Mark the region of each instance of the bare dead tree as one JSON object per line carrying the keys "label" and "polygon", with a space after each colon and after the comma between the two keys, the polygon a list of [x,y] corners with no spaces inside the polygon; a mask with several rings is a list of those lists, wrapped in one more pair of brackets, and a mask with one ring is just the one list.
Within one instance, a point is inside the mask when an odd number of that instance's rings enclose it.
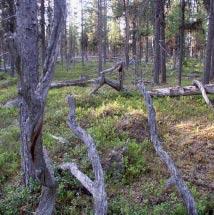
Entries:
{"label": "bare dead tree", "polygon": [[65,13],[66,15],[66,5],[65,0],[54,0],[54,15],[51,35],[48,44],[47,53],[43,68],[43,73],[45,76],[39,81],[38,58],[38,38],[37,1],[31,0],[17,0],[17,45],[18,55],[20,59],[20,65],[19,72],[20,84],[19,93],[21,101],[20,108],[21,146],[22,168],[25,185],[30,185],[30,178],[37,179],[43,187],[41,199],[37,209],[36,214],[43,215],[43,214],[50,215],[53,213],[55,203],[56,183],[47,153],[43,151],[42,135],[43,119],[46,99],[54,72],[54,68],[58,53],[59,43],[61,38],[61,34]]}
{"label": "bare dead tree", "polygon": [[171,157],[163,148],[163,144],[158,135],[156,117],[156,113],[154,108],[153,105],[152,99],[145,86],[144,83],[138,84],[138,88],[140,92],[144,97],[145,103],[147,108],[148,116],[148,123],[150,131],[150,137],[153,144],[156,152],[160,157],[161,160],[163,161],[167,168],[170,173],[171,177],[168,181],[168,184],[172,185],[172,184],[176,186],[183,200],[188,212],[188,214],[193,215],[197,215],[197,211],[195,202],[193,197],[190,191],[187,186],[183,180],[181,175],[178,170]]}
{"label": "bare dead tree", "polygon": [[91,136],[83,129],[77,124],[76,119],[76,110],[75,101],[73,97],[69,96],[68,98],[68,102],[70,109],[68,120],[68,124],[70,128],[78,138],[82,140],[86,146],[87,147],[88,157],[92,165],[93,171],[95,176],[95,180],[93,181],[86,175],[78,169],[77,165],[74,163],[65,163],[60,166],[63,170],[69,170],[72,175],[77,178],[80,182],[92,195],[94,199],[94,209],[95,215],[106,215],[107,213],[107,198],[105,190],[104,175],[99,156],[94,142]]}

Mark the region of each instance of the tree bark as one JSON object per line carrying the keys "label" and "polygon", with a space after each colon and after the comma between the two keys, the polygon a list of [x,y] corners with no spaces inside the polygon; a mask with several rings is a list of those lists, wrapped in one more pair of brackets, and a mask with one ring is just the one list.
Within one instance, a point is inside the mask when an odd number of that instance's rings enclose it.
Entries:
{"label": "tree bark", "polygon": [[161,13],[160,12],[161,4],[161,0],[156,0],[155,5],[155,38],[155,42],[154,59],[153,77],[153,80],[155,84],[159,84],[159,76],[161,72],[161,64],[160,42],[160,22],[161,18],[160,17]]}
{"label": "tree bark", "polygon": [[101,71],[102,71],[103,65],[103,25],[102,27],[103,22],[101,21],[103,21],[102,14],[102,0],[98,0],[97,3],[98,1],[98,33],[97,31],[98,35],[98,72],[99,76]]}
{"label": "tree bark", "polygon": [[165,34],[165,0],[161,0],[161,6],[160,10],[161,16],[160,15],[161,19],[160,35],[161,41],[160,43],[161,47],[161,83],[166,83],[166,51]]}
{"label": "tree bark", "polygon": [[129,26],[129,10],[128,8],[129,4],[129,0],[123,0],[123,4],[125,15],[125,42],[124,46],[125,48],[124,50],[125,54],[125,58],[126,68],[128,68],[129,64],[129,36],[130,32],[128,31],[130,31]]}
{"label": "tree bark", "polygon": [[184,37],[185,36],[184,33],[185,16],[185,0],[181,0],[180,7],[181,14],[180,21],[179,38],[179,57],[178,74],[178,85],[181,86],[182,75],[183,71],[183,62],[185,53],[184,50],[184,46],[185,42]]}
{"label": "tree bark", "polygon": [[37,1],[31,0],[17,0],[17,48],[21,64],[20,77],[20,85],[19,94],[21,98],[20,110],[20,122],[22,146],[21,144],[22,167],[25,185],[30,185],[31,178],[38,180],[43,187],[42,195],[36,214],[41,215],[45,214],[50,215],[53,213],[55,201],[56,184],[48,157],[47,153],[43,150],[42,135],[43,117],[44,115],[45,103],[53,75],[55,63],[58,55],[58,46],[60,41],[64,15],[66,12],[66,5],[64,0],[54,0],[54,15],[52,33],[48,44],[47,55],[44,63],[43,70],[44,76],[39,83],[38,56],[38,31],[37,8]]}
{"label": "tree bark", "polygon": [[103,46],[103,63],[106,64],[107,57],[108,45],[108,39],[107,34],[108,36],[107,21],[107,0],[102,0],[104,1],[103,4],[103,35],[104,39]]}
{"label": "tree bark", "polygon": [[45,0],[41,0],[40,13],[41,18],[40,23],[41,33],[40,37],[41,35],[41,51],[42,65],[44,65],[46,50],[46,42],[45,27]]}
{"label": "tree bark", "polygon": [[81,56],[82,60],[81,58],[82,62],[82,65],[84,65],[84,36],[83,38],[84,34],[84,25],[83,20],[84,22],[83,11],[83,0],[81,0]]}
{"label": "tree bark", "polygon": [[209,9],[209,16],[208,31],[208,35],[206,49],[205,65],[204,70],[204,78],[203,82],[204,84],[208,84],[210,80],[211,73],[212,73],[211,69],[212,65],[212,51],[214,44],[213,46],[214,40],[214,1],[212,0],[210,0]]}

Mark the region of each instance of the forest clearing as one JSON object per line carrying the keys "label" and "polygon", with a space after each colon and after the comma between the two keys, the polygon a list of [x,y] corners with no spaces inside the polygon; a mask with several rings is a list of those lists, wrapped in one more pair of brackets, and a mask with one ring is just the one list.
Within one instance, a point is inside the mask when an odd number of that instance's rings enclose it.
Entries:
{"label": "forest clearing", "polygon": [[106,215],[186,215],[212,215],[214,211],[214,62],[214,1],[158,0],[153,1],[135,0],[112,1],[104,0],[79,1],[53,0],[0,0],[1,19],[0,76],[0,214],[5,215],[27,214],[48,215],[56,214],[63,215]]}

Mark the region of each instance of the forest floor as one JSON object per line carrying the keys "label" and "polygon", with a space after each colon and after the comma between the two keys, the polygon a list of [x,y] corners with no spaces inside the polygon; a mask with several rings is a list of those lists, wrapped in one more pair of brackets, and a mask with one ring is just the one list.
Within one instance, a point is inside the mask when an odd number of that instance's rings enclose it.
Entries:
{"label": "forest floor", "polygon": [[[108,215],[163,215],[185,215],[186,211],[178,194],[175,187],[168,190],[164,188],[165,183],[169,177],[167,170],[156,154],[150,141],[147,124],[147,115],[142,96],[136,91],[133,84],[134,72],[130,69],[126,74],[125,83],[131,93],[120,93],[106,86],[100,89],[96,95],[90,95],[93,86],[81,87],[68,87],[50,90],[46,108],[43,141],[48,150],[56,168],[55,174],[59,183],[56,208],[56,214],[70,215],[83,214],[92,214],[92,198],[84,188],[71,175],[57,171],[57,166],[63,162],[70,161],[76,161],[83,171],[93,178],[93,174],[87,156],[85,147],[72,133],[67,126],[68,106],[66,102],[66,96],[71,95],[75,97],[77,105],[77,119],[81,126],[87,130],[95,140],[104,168],[109,206]],[[201,96],[186,96],[188,97],[170,98],[154,98],[154,104],[157,114],[159,135],[164,142],[164,148],[168,150],[182,174],[193,194],[197,203],[199,214],[208,214],[214,207],[214,110],[207,106]],[[31,214],[37,204],[40,193],[40,187],[33,181],[31,191],[21,186],[20,161],[20,133],[18,123],[18,108],[5,108],[4,104],[9,100],[16,97],[16,78],[10,78],[0,73],[0,210],[0,214],[8,215],[19,214]],[[78,64],[67,71],[58,65],[56,71],[55,80],[77,79],[82,75],[92,78],[96,77],[96,63],[89,63],[84,66]],[[200,63],[193,61],[189,61],[185,63],[185,71],[183,85],[191,84],[194,75],[200,76],[202,69]],[[168,69],[168,83],[162,86],[175,86],[175,71]],[[147,81],[151,79],[151,66],[142,65],[143,71],[149,71],[143,75]]]}

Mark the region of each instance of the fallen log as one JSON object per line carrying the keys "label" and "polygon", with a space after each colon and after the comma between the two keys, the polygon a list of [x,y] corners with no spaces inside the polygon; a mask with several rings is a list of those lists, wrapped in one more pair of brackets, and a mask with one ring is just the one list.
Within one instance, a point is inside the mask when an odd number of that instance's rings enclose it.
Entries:
{"label": "fallen log", "polygon": [[172,184],[176,186],[178,191],[180,194],[187,209],[189,215],[197,215],[197,211],[195,202],[190,190],[188,188],[171,157],[163,148],[163,144],[158,135],[157,125],[156,118],[156,113],[154,108],[152,99],[145,86],[144,83],[142,83],[138,85],[138,88],[140,92],[144,97],[148,115],[148,123],[150,131],[150,137],[153,144],[156,152],[159,156],[166,166],[171,176],[171,177],[167,182],[167,186],[172,185]]}
{"label": "fallen log", "polygon": [[95,83],[97,81],[93,79],[88,80],[90,79],[87,79],[83,78],[85,79],[69,80],[62,81],[56,82],[52,82],[50,88],[50,89],[59,88],[71,86],[78,86],[83,87],[89,84]]}
{"label": "fallen log", "polygon": [[[188,86],[182,87],[176,86],[178,87],[170,87],[166,88],[154,89],[147,92],[153,97],[161,97],[168,96],[172,97],[181,96],[200,95],[201,95],[201,93],[200,89],[196,86]],[[205,90],[207,94],[214,94],[214,84],[206,84],[208,85],[204,85]]]}

